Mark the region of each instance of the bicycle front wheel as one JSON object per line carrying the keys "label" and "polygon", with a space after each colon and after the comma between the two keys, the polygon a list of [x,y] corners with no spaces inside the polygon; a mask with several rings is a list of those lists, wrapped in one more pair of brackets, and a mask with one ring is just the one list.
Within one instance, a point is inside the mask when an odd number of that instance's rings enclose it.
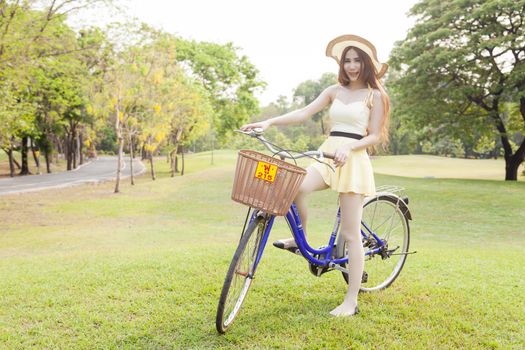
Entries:
{"label": "bicycle front wheel", "polygon": [[248,292],[253,280],[255,271],[257,254],[261,245],[262,239],[265,231],[267,220],[261,216],[257,216],[249,225],[242,236],[231,263],[225,279],[220,298],[216,318],[216,328],[219,333],[224,333],[231,325],[238,314]]}
{"label": "bicycle front wheel", "polygon": [[[360,290],[363,292],[370,292],[380,290],[389,287],[399,275],[405,263],[409,246],[410,236],[409,223],[406,210],[400,203],[401,199],[394,195],[384,195],[375,197],[365,203],[363,210],[362,222],[365,235],[363,242],[365,253],[370,253],[365,256],[364,272]],[[365,226],[383,241],[385,245],[377,251],[379,246],[377,240],[368,231]],[[339,240],[344,248],[345,256],[347,251],[344,240]],[[343,273],[344,278],[348,284],[348,275]]]}

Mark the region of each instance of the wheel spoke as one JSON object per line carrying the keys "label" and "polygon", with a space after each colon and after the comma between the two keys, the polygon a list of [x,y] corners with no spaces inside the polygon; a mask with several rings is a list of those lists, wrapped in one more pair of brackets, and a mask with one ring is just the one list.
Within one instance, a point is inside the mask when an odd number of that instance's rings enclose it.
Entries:
{"label": "wheel spoke", "polygon": [[[393,196],[379,196],[366,203],[363,210],[363,223],[386,244],[383,246],[375,244],[375,240],[370,233],[364,241],[366,251],[381,249],[377,253],[366,255],[364,270],[368,275],[367,282],[362,284],[361,290],[366,291],[370,291],[379,290],[388,287],[397,277],[405,262],[409,241],[409,228],[407,219],[398,205],[400,201]],[[348,276],[343,273],[343,277],[347,280]],[[347,243],[342,242],[343,246]],[[342,250],[346,253],[346,249]]]}
{"label": "wheel spoke", "polygon": [[[386,218],[380,223],[374,226],[374,221],[377,209],[377,204],[374,205],[374,210],[372,218],[372,219],[368,221],[371,221],[370,225],[374,227],[374,230],[372,231],[378,232],[380,228],[390,220],[391,222],[397,213],[394,211],[391,212],[390,216]],[[379,214],[378,217],[380,216]]]}
{"label": "wheel spoke", "polygon": [[266,225],[266,220],[259,217],[249,225],[240,242],[229,269],[222,291],[217,312],[217,316],[216,325],[219,332],[224,333],[236,317],[247,294],[251,284],[255,267],[257,256]]}

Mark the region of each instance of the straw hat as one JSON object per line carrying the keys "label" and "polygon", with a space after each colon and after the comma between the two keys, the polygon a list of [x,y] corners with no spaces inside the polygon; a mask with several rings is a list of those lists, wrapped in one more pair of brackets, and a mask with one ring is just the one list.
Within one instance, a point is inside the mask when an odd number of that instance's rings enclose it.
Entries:
{"label": "straw hat", "polygon": [[365,39],[356,35],[343,35],[337,37],[329,42],[326,51],[326,55],[333,58],[339,63],[343,52],[346,47],[351,46],[356,47],[364,51],[371,59],[376,71],[376,77],[379,78],[383,76],[388,69],[388,65],[385,63],[381,63],[378,61],[376,49],[372,43]]}

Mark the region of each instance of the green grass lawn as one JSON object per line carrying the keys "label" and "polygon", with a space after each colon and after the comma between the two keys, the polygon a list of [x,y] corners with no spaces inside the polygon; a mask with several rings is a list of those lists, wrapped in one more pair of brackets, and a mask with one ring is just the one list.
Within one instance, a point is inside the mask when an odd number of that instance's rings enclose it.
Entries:
{"label": "green grass lawn", "polygon": [[[411,248],[419,253],[410,256],[398,280],[385,291],[360,296],[360,314],[350,318],[333,318],[327,313],[341,302],[345,292],[344,280],[338,272],[332,272],[317,278],[310,273],[304,259],[268,246],[240,317],[225,336],[215,332],[215,313],[222,284],[237,242],[246,211],[244,207],[230,200],[235,153],[227,151],[214,153],[214,165],[210,166],[210,153],[187,156],[187,176],[170,178],[165,161],[157,161],[158,179],[154,182],[146,175],[139,177],[134,188],[124,179],[120,194],[112,194],[113,183],[84,186],[0,197],[0,349],[259,349],[263,348],[318,349],[452,349],[521,349],[525,347],[525,297],[525,184],[500,181],[414,178],[376,175],[376,183],[404,186],[410,197],[410,207],[413,214]],[[324,191],[312,195],[310,229],[312,245],[324,245],[333,222],[336,200],[335,193]],[[278,219],[270,241],[287,236],[285,220]]]}
{"label": "green grass lawn", "polygon": [[[423,177],[442,178],[453,178],[470,179],[505,180],[505,162],[503,158],[497,159],[474,159],[452,158],[443,157],[428,155],[403,155],[401,156],[388,156],[374,157],[373,162],[374,170],[378,173],[392,175],[425,178]],[[525,176],[522,174],[524,167],[523,163],[518,172],[518,179],[525,182]]]}

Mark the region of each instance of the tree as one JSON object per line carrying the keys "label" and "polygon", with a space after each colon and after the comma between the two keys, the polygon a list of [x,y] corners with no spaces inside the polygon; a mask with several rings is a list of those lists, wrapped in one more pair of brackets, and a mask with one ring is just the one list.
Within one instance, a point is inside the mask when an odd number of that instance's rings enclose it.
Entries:
{"label": "tree", "polygon": [[[0,102],[0,123],[2,131],[2,147],[7,148],[11,165],[14,160],[11,155],[14,147],[20,145],[22,156],[21,174],[29,173],[27,162],[28,143],[31,145],[38,166],[38,148],[44,149],[47,166],[49,172],[49,154],[52,148],[50,137],[55,131],[56,121],[69,117],[71,130],[78,122],[80,113],[84,119],[82,92],[81,86],[86,83],[79,80],[86,72],[78,61],[77,54],[84,49],[77,45],[76,34],[65,22],[67,15],[87,7],[111,2],[107,0],[28,0],[24,1],[0,1],[0,90],[5,93]],[[77,158],[69,158],[68,168],[75,165],[82,143],[75,127],[69,144],[77,144],[69,149],[76,152]],[[61,109],[61,114],[56,114],[56,108]]]}
{"label": "tree", "polygon": [[[417,127],[430,126],[454,138],[459,133],[473,133],[491,129],[499,136],[503,147],[506,166],[505,180],[517,180],[517,171],[525,156],[525,72],[525,2],[506,0],[422,0],[411,9],[410,14],[417,17],[416,25],[409,31],[406,39],[396,44],[391,57],[391,62],[394,69],[398,70],[399,78],[392,82],[398,94],[397,106],[408,121]],[[518,111],[509,114],[505,107],[506,102],[519,105]],[[513,150],[511,137],[518,134],[520,146]]]}
{"label": "tree", "polygon": [[[152,71],[149,91],[151,95],[149,100],[155,102],[151,107],[153,112],[159,119],[161,127],[159,131],[154,132],[156,137],[150,139],[156,140],[155,149],[160,149],[165,142],[169,145],[163,150],[168,151],[173,177],[176,170],[178,151],[182,156],[182,168],[181,175],[184,175],[184,146],[206,133],[209,128],[213,113],[206,91],[199,82],[187,75],[180,65],[173,61],[176,56],[178,40],[172,35],[165,33],[159,33],[151,47],[154,52],[155,67]],[[163,138],[159,139],[162,134]]]}
{"label": "tree", "polygon": [[237,128],[259,111],[259,105],[254,93],[266,85],[258,78],[258,70],[251,64],[246,56],[239,56],[235,47],[230,42],[224,45],[207,42],[188,41],[178,38],[177,43],[176,59],[190,70],[192,76],[202,85],[213,108],[214,114],[214,125],[220,138],[225,141],[233,130]]}
{"label": "tree", "polygon": [[100,145],[102,149],[115,151],[114,148],[116,136],[108,117],[111,113],[110,103],[108,103],[108,89],[111,85],[107,84],[108,73],[114,64],[114,53],[113,46],[108,40],[105,32],[98,28],[83,29],[79,31],[78,41],[78,45],[81,50],[78,55],[80,60],[86,69],[86,77],[84,87],[87,102],[86,107],[86,113],[90,118],[90,122],[85,125],[84,133],[86,137],[84,141],[89,150],[89,157],[96,157],[96,147]]}
{"label": "tree", "polygon": [[[26,79],[14,78],[14,75],[10,75],[10,81],[3,80],[3,87],[0,91],[1,102],[0,105],[0,147],[8,154],[10,169],[10,176],[13,177],[15,172],[14,166],[16,162],[14,158],[13,152],[16,146],[16,140],[22,137],[25,138],[26,143],[21,145],[26,150],[27,144],[27,135],[35,135],[38,131],[34,125],[35,106],[31,103],[27,93],[29,87],[29,83]],[[27,152],[26,152],[21,167],[19,166],[22,175],[30,173],[27,166]]]}

